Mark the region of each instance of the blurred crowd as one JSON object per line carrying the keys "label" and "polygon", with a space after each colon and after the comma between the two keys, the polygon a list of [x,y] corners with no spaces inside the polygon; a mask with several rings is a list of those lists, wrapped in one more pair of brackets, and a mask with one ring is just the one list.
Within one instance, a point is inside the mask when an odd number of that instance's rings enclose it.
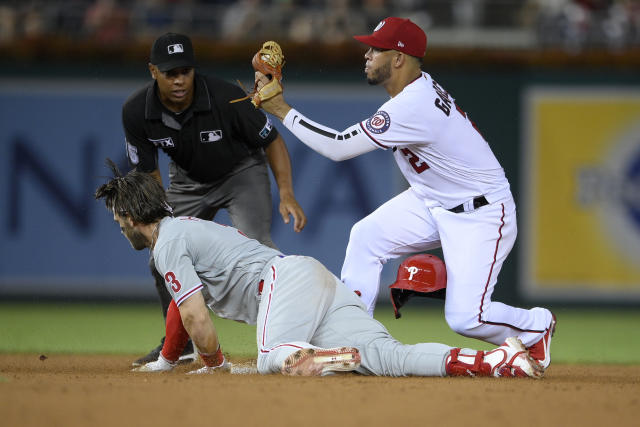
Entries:
{"label": "blurred crowd", "polygon": [[549,46],[560,45],[570,51],[577,51],[587,47],[598,47],[619,50],[632,47],[640,47],[640,1],[636,0],[536,0],[540,7],[536,22],[536,32],[538,36],[538,41],[541,46]]}
{"label": "blurred crowd", "polygon": [[492,37],[494,47],[501,48],[501,37],[506,43],[511,30],[531,34],[532,47],[562,47],[568,50],[578,50],[593,47],[622,49],[640,46],[640,0],[319,0],[69,0],[63,1],[41,0],[21,0],[17,1],[0,1],[0,44],[18,40],[53,37],[82,38],[105,44],[120,43],[141,38],[152,38],[166,31],[184,32],[192,36],[223,41],[250,41],[267,38],[305,43],[311,42],[338,43],[356,34],[370,32],[381,19],[387,16],[409,17],[426,30],[447,29],[454,38],[457,31],[465,31],[477,39],[494,29],[504,30],[499,37]]}

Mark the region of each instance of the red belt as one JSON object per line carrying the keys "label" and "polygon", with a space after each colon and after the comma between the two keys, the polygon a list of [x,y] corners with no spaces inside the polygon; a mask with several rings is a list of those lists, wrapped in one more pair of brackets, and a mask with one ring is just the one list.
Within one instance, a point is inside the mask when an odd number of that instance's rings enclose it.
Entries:
{"label": "red belt", "polygon": [[261,295],[262,293],[264,284],[264,280],[260,280],[258,287],[258,294]]}

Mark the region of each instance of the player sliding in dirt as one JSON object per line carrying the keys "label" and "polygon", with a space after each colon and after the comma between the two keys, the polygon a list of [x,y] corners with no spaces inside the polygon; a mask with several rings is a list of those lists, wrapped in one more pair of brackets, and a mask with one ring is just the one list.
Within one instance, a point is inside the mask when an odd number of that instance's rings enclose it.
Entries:
{"label": "player sliding in dirt", "polygon": [[104,199],[107,208],[135,250],[149,248],[157,267],[174,302],[172,315],[180,315],[184,329],[168,331],[165,346],[158,360],[145,365],[147,372],[172,369],[189,335],[195,344],[205,365],[192,373],[208,373],[229,367],[221,351],[217,333],[209,315],[209,308],[220,317],[257,325],[257,370],[262,374],[281,372],[286,375],[323,375],[341,371],[353,371],[368,375],[395,376],[447,376],[542,377],[544,371],[516,337],[507,338],[502,346],[487,352],[456,348],[434,343],[404,345],[395,340],[380,323],[370,317],[360,299],[314,258],[300,256],[285,256],[280,252],[245,236],[235,228],[191,217],[173,217],[163,187],[149,174],[133,170],[123,177],[113,162],[107,161],[115,177],[97,189],[95,199]]}
{"label": "player sliding in dirt", "polygon": [[426,50],[426,34],[409,19],[390,17],[380,22],[371,35],[354,37],[369,47],[364,56],[366,62],[364,70],[369,84],[383,86],[391,98],[370,117],[340,132],[314,122],[287,104],[278,89],[279,79],[270,79],[256,66],[256,90],[260,108],[278,117],[291,132],[312,149],[333,160],[344,160],[378,149],[390,149],[400,170],[410,185],[408,189],[385,203],[352,227],[340,278],[348,288],[360,294],[369,314],[373,315],[382,267],[388,260],[441,247],[445,258],[447,278],[445,308],[445,318],[450,327],[458,333],[498,345],[514,334],[528,347],[532,356],[546,368],[550,362],[550,345],[556,322],[555,316],[546,308],[521,309],[491,300],[498,275],[517,237],[516,208],[505,173],[479,130],[450,94],[427,73],[420,69]]}

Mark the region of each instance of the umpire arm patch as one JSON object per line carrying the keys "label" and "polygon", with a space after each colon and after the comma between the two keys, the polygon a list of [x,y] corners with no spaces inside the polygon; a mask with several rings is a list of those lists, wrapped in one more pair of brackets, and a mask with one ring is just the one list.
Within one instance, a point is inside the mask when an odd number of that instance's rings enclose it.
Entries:
{"label": "umpire arm patch", "polygon": [[127,152],[129,160],[130,161],[132,165],[137,165],[139,162],[139,158],[137,148],[126,140],[125,139],[126,144]]}
{"label": "umpire arm patch", "polygon": [[273,126],[271,121],[269,117],[267,117],[267,120],[263,128],[260,130],[259,135],[262,139],[266,139],[270,133],[272,129]]}

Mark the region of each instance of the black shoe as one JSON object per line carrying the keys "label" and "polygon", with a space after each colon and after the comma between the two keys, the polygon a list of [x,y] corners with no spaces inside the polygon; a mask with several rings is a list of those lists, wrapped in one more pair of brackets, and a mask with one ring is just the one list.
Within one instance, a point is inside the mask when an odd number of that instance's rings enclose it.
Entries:
{"label": "black shoe", "polygon": [[164,345],[165,337],[161,339],[160,345],[152,350],[146,355],[134,361],[132,364],[133,367],[136,367],[144,365],[147,363],[152,362],[157,360]]}
{"label": "black shoe", "polygon": [[198,355],[194,348],[193,342],[189,339],[181,355],[178,360],[178,364],[188,364],[193,362],[197,360]]}

